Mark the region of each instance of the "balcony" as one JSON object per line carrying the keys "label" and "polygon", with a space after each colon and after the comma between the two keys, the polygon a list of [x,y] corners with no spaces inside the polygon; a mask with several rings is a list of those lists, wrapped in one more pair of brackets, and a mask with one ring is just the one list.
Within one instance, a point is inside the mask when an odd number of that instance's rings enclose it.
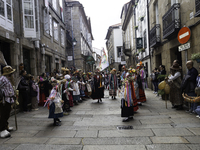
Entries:
{"label": "balcony", "polygon": [[130,42],[124,42],[123,45],[123,51],[126,56],[130,56],[131,54],[131,49]]}
{"label": "balcony", "polygon": [[171,7],[166,14],[162,17],[163,23],[163,39],[168,39],[174,36],[177,36],[177,34],[180,28],[180,15],[179,8],[180,10],[180,5],[179,3],[175,3],[175,4],[171,6]]}
{"label": "balcony", "polygon": [[160,30],[160,24],[156,24],[150,31],[150,47],[155,47],[159,45],[161,41]]}
{"label": "balcony", "polygon": [[200,17],[200,0],[195,0],[195,6],[196,10],[195,17]]}

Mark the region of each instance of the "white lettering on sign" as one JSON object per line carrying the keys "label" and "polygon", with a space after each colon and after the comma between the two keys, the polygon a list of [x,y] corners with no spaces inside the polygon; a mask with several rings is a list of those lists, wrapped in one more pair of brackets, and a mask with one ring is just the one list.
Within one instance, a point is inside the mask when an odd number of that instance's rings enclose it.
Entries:
{"label": "white lettering on sign", "polygon": [[185,43],[187,44],[184,44],[178,47],[180,53],[182,51],[190,48],[190,43]]}
{"label": "white lettering on sign", "polygon": [[189,31],[179,36],[179,39],[181,39],[189,35]]}

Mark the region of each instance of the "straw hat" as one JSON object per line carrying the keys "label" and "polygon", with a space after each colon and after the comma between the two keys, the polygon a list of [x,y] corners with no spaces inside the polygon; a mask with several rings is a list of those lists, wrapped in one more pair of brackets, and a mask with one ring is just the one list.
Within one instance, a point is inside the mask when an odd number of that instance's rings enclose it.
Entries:
{"label": "straw hat", "polygon": [[8,75],[14,72],[15,72],[16,69],[14,69],[10,66],[5,66],[3,69],[3,75]]}

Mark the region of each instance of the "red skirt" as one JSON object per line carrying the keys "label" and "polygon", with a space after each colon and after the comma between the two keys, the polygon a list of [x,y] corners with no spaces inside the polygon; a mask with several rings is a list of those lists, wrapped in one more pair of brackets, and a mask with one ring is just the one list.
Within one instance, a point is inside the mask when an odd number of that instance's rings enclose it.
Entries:
{"label": "red skirt", "polygon": [[141,102],[146,102],[146,98],[145,94],[143,90],[139,88],[139,99],[136,101]]}
{"label": "red skirt", "polygon": [[68,94],[69,99],[69,103],[70,107],[73,107],[73,97],[71,93],[71,91],[69,96]]}
{"label": "red skirt", "polygon": [[39,105],[40,106],[44,106],[46,98],[44,93],[40,93],[40,98],[38,106]]}

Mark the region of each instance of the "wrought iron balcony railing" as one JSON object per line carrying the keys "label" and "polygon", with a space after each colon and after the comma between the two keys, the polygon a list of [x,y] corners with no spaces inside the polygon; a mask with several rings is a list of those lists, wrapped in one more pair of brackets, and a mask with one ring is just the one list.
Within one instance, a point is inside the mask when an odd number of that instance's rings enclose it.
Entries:
{"label": "wrought iron balcony railing", "polygon": [[66,34],[66,40],[70,42],[72,45],[72,38],[70,34],[69,35],[69,31],[67,31]]}
{"label": "wrought iron balcony railing", "polygon": [[195,6],[196,10],[195,17],[200,17],[200,0],[195,0]]}
{"label": "wrought iron balcony railing", "polygon": [[150,47],[155,47],[159,45],[161,41],[160,30],[160,24],[156,24],[150,31]]}
{"label": "wrought iron balcony railing", "polygon": [[126,56],[130,56],[131,54],[131,48],[129,40],[128,42],[124,42],[123,45],[123,51]]}
{"label": "wrought iron balcony railing", "polygon": [[163,22],[163,39],[169,39],[169,38],[177,33],[178,33],[178,32],[180,28],[180,14],[179,10],[180,8],[180,4],[178,3],[174,3],[176,4],[173,4],[169,10],[167,12],[162,18]]}

